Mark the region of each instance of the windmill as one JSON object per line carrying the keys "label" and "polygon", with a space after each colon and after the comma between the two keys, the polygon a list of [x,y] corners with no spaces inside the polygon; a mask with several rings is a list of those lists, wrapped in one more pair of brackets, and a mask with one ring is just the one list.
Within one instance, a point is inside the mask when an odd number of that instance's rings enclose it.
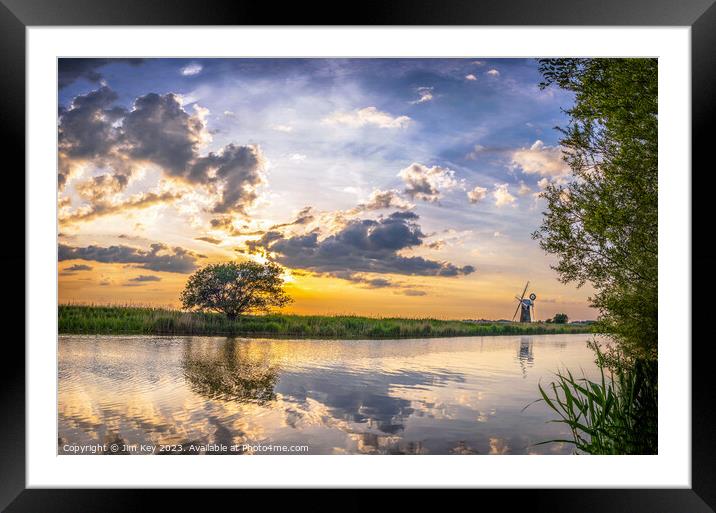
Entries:
{"label": "windmill", "polygon": [[520,322],[532,322],[532,318],[534,315],[534,302],[536,299],[536,294],[532,293],[525,299],[525,294],[529,285],[529,280],[523,290],[521,297],[514,296],[518,300],[518,304],[512,319],[513,322],[519,311],[520,313]]}

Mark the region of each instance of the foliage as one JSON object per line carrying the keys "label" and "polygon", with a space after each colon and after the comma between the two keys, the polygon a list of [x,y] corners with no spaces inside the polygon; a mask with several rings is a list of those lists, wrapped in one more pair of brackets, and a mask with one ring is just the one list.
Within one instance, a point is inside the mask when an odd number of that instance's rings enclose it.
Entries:
{"label": "foliage", "polygon": [[599,331],[612,335],[618,343],[618,349],[626,356],[641,359],[657,359],[657,247],[658,145],[657,138],[658,116],[657,59],[634,59],[541,59],[539,67],[545,81],[540,86],[544,88],[554,84],[574,93],[575,105],[565,111],[571,119],[567,128],[560,128],[565,157],[572,173],[566,184],[552,183],[542,193],[548,204],[541,227],[532,235],[545,251],[559,256],[556,268],[562,282],[591,283],[596,291],[590,302],[601,312]]}
{"label": "foliage", "polygon": [[181,295],[181,300],[184,308],[224,313],[229,319],[234,319],[242,313],[256,311],[267,311],[272,307],[281,307],[292,301],[283,289],[282,270],[277,264],[271,263],[261,264],[250,260],[239,263],[232,262],[208,265],[191,275]]}
{"label": "foliage", "polygon": [[553,319],[553,322],[557,324],[564,324],[568,322],[568,318],[567,314],[563,313],[556,313]]}
{"label": "foliage", "polygon": [[58,311],[60,333],[89,334],[144,334],[167,335],[248,335],[277,337],[361,339],[501,335],[521,335],[555,333],[585,333],[591,331],[589,326],[506,323],[478,323],[453,320],[384,318],[373,318],[347,315],[325,316],[276,315],[244,315],[232,321],[222,314],[164,309],[120,306],[60,305]]}
{"label": "foliage", "polygon": [[558,372],[556,381],[549,384],[547,391],[539,384],[542,401],[559,415],[560,419],[552,421],[566,424],[572,433],[572,440],[548,440],[539,444],[560,442],[574,444],[577,451],[590,454],[657,454],[657,381],[656,362],[652,360],[638,360],[634,362],[622,362],[618,365],[610,364],[617,369],[609,370],[609,379],[604,375],[607,364],[604,355],[595,344],[597,363],[602,377],[597,383],[584,378],[575,378],[569,370],[564,373]]}

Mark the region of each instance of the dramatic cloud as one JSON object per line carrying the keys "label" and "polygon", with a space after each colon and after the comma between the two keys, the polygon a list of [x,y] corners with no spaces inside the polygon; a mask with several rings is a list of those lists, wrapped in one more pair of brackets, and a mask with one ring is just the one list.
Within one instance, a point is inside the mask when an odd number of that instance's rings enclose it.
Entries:
{"label": "dramatic cloud", "polygon": [[419,104],[424,103],[431,101],[434,97],[432,93],[433,89],[432,87],[418,87],[417,91],[419,98],[411,103],[415,104]]}
{"label": "dramatic cloud", "polygon": [[279,262],[287,267],[309,270],[315,272],[332,274],[339,273],[387,273],[430,276],[453,276],[475,272],[472,266],[458,267],[451,263],[434,261],[415,256],[402,256],[397,252],[422,245],[425,236],[417,223],[418,216],[411,212],[395,212],[391,215],[374,220],[368,219],[350,221],[337,233],[320,240],[318,231],[288,238],[276,231],[268,232],[258,241],[250,241],[246,244],[252,252],[263,250],[269,253]]}
{"label": "dramatic cloud", "polygon": [[407,116],[399,116],[395,117],[386,112],[380,111],[375,107],[367,107],[349,112],[337,112],[323,119],[323,122],[329,124],[340,124],[355,127],[362,127],[368,125],[373,125],[382,128],[406,128],[412,120]]}
{"label": "dramatic cloud", "polygon": [[124,62],[133,65],[140,65],[145,59],[135,58],[114,58],[110,59],[104,58],[60,58],[58,61],[58,88],[62,89],[79,79],[82,78],[94,83],[99,83],[103,80],[103,76],[98,70],[107,64]]}
{"label": "dramatic cloud", "polygon": [[481,201],[486,197],[487,193],[487,189],[482,187],[476,186],[475,188],[467,192],[467,196],[471,204],[472,203],[477,203]]}
{"label": "dramatic cloud", "polygon": [[458,185],[454,171],[449,169],[437,166],[429,167],[419,163],[412,163],[411,165],[401,170],[397,175],[405,182],[405,193],[413,199],[418,199],[429,202],[437,202],[441,197],[442,191],[451,189]]}
{"label": "dramatic cloud", "polygon": [[139,275],[139,276],[129,279],[130,282],[152,282],[161,281],[161,278],[157,276],[153,275]]}
{"label": "dramatic cloud", "polygon": [[262,154],[257,146],[236,146],[230,143],[220,153],[209,153],[208,156],[197,159],[192,167],[188,178],[207,183],[218,183],[221,188],[220,200],[214,205],[213,212],[218,213],[229,213],[236,212],[245,214],[245,209],[253,204],[258,197],[256,188],[266,182],[262,170],[264,164]]}
{"label": "dramatic cloud", "polygon": [[201,115],[191,115],[184,109],[179,97],[171,93],[163,95],[150,93],[136,99],[132,111],[124,118],[122,126],[124,141],[128,146],[128,153],[131,158],[155,163],[171,174],[178,176],[186,175],[200,145],[208,140],[208,133]]}
{"label": "dramatic cloud", "polygon": [[514,205],[516,198],[509,192],[509,188],[508,184],[504,183],[505,184],[496,184],[492,194],[495,200],[495,205],[498,207]]}
{"label": "dramatic cloud", "polygon": [[[112,107],[118,96],[106,86],[100,89],[75,97],[69,109],[60,109],[58,133],[59,171],[58,179],[60,187],[63,187],[72,170],[73,161],[95,161],[98,167],[108,166],[110,159],[122,165],[122,160],[117,158],[116,148],[121,138],[121,132],[114,124],[127,113],[122,107]],[[117,172],[123,174],[129,173],[124,165],[115,166]]]}
{"label": "dramatic cloud", "polygon": [[203,66],[199,63],[193,62],[181,68],[180,73],[184,76],[191,76],[198,75],[203,70]]}
{"label": "dramatic cloud", "polygon": [[511,165],[516,168],[527,174],[537,174],[541,176],[557,177],[565,174],[569,172],[569,168],[562,158],[562,150],[557,146],[545,146],[541,140],[537,140],[530,148],[522,148],[513,152],[511,158]]}
{"label": "dramatic cloud", "polygon": [[161,243],[151,244],[149,251],[128,246],[120,245],[105,247],[92,245],[85,247],[74,247],[62,244],[58,245],[58,261],[73,260],[85,260],[106,263],[134,264],[135,267],[156,271],[179,273],[189,273],[196,269],[197,256],[193,253],[180,247],[171,248]]}
{"label": "dramatic cloud", "polygon": [[77,191],[83,199],[92,202],[102,201],[105,196],[124,190],[136,164],[145,163],[157,165],[169,177],[204,186],[217,197],[212,210],[217,213],[245,213],[258,197],[256,188],[266,182],[263,173],[264,160],[258,145],[241,146],[230,143],[219,151],[200,156],[200,150],[212,139],[206,124],[208,111],[195,105],[193,114],[186,111],[180,97],[171,93],[160,95],[153,92],[137,98],[131,111],[113,105],[118,96],[106,86],[86,94],[75,97],[69,109],[61,109],[59,131],[59,182],[62,187],[76,165],[89,162],[95,166],[109,171],[77,185]]}

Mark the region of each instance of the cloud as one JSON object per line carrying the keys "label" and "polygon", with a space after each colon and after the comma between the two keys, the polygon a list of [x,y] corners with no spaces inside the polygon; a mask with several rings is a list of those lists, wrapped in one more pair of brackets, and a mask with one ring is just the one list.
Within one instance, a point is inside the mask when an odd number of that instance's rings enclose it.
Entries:
{"label": "cloud", "polygon": [[257,187],[265,183],[263,169],[265,162],[259,147],[255,145],[242,146],[231,143],[216,152],[200,155],[200,151],[211,139],[207,124],[208,110],[194,104],[193,113],[185,111],[181,97],[172,93],[163,94],[151,93],[136,98],[131,110],[113,106],[118,96],[106,86],[85,95],[75,97],[69,109],[61,109],[59,129],[59,181],[62,188],[76,165],[88,162],[99,168],[107,169],[102,178],[95,178],[78,186],[85,199],[93,202],[107,194],[115,194],[124,188],[135,167],[142,162],[158,165],[167,176],[195,185],[203,185],[215,198],[214,213],[244,213],[258,198]]}
{"label": "cloud", "polygon": [[471,204],[477,203],[481,201],[486,197],[487,193],[487,189],[482,187],[476,186],[475,188],[467,192],[467,196]]}
{"label": "cloud", "polygon": [[358,210],[375,210],[393,208],[401,210],[409,210],[415,206],[406,201],[400,196],[400,192],[396,190],[385,190],[375,189],[369,197],[367,202],[358,205]]}
{"label": "cloud", "polygon": [[282,124],[278,124],[276,125],[272,125],[270,129],[281,132],[289,133],[293,131],[293,127],[289,125]]}
{"label": "cloud", "polygon": [[441,197],[442,191],[451,189],[457,186],[458,182],[455,178],[455,174],[452,170],[438,166],[428,167],[419,163],[412,163],[411,165],[401,170],[397,175],[405,182],[405,192],[409,197],[429,202],[437,202]]}
{"label": "cloud", "polygon": [[516,199],[509,191],[509,187],[507,183],[502,184],[496,184],[494,189],[492,193],[495,200],[495,205],[498,207],[509,205],[514,205]]}
{"label": "cloud", "polygon": [[394,294],[400,294],[410,296],[423,296],[428,294],[425,291],[418,289],[413,285],[387,278],[348,272],[338,271],[329,274],[333,277],[343,279],[362,285],[361,288],[370,289],[379,289],[390,288]]}
{"label": "cloud", "polygon": [[86,181],[75,184],[75,190],[81,198],[92,202],[101,201],[107,196],[121,192],[127,186],[128,178],[126,175],[121,175],[101,174],[93,177]]}
{"label": "cloud", "polygon": [[494,69],[491,69],[485,73],[491,77],[496,77],[500,76],[500,72],[498,70]]}
{"label": "cloud", "polygon": [[294,220],[286,223],[282,223],[271,226],[270,230],[274,230],[279,228],[297,225],[305,225],[313,221],[315,218],[312,206],[307,206],[300,210],[295,216]]}
{"label": "cloud", "polygon": [[139,193],[124,200],[115,203],[100,201],[78,210],[70,214],[60,217],[60,221],[64,223],[71,223],[92,220],[104,216],[117,214],[133,210],[148,208],[157,205],[173,201],[181,197],[179,194],[171,192],[156,193],[152,192],[146,193]]}
{"label": "cloud", "polygon": [[390,114],[379,110],[373,106],[348,112],[336,112],[324,118],[323,122],[329,124],[340,124],[352,127],[363,127],[367,125],[373,125],[382,128],[406,128],[412,120],[407,116],[393,116]]}
{"label": "cloud", "polygon": [[223,241],[220,239],[215,238],[207,236],[205,237],[198,237],[194,239],[210,243],[211,244],[217,245],[221,243]]}
{"label": "cloud", "polygon": [[469,81],[476,81],[477,79],[477,77],[473,74],[469,74],[465,76],[465,79]]}
{"label": "cloud", "polygon": [[130,282],[152,282],[161,281],[161,278],[157,276],[153,275],[137,275],[139,276],[129,279]]}
{"label": "cloud", "polygon": [[104,247],[93,245],[85,247],[74,247],[62,244],[58,245],[58,261],[73,260],[83,260],[107,263],[136,264],[135,267],[156,271],[179,273],[189,273],[196,269],[196,263],[197,256],[193,253],[180,247],[171,248],[161,243],[153,243],[148,251],[130,246],[119,245]]}
{"label": "cloud", "polygon": [[350,272],[337,271],[330,274],[333,277],[343,279],[356,283],[363,284],[365,288],[372,289],[387,288],[397,286],[397,283],[387,278],[379,277],[368,277],[364,275]]}
{"label": "cloud", "polygon": [[194,162],[187,178],[191,181],[195,179],[200,183],[218,183],[221,189],[219,201],[215,204],[212,211],[216,213],[230,213],[235,212],[245,214],[246,208],[252,205],[258,197],[257,187],[265,183],[265,178],[262,171],[264,164],[264,158],[258,146],[236,146],[229,143],[221,152],[208,154],[208,156],[199,158]]}
{"label": "cloud", "polygon": [[184,76],[194,76],[199,74],[203,70],[203,66],[199,63],[195,62],[192,62],[181,68],[180,73]]}
{"label": "cloud", "polygon": [[518,190],[518,195],[523,196],[530,195],[528,194],[532,193],[532,189],[527,185],[525,183],[521,181],[520,186]]}
{"label": "cloud", "polygon": [[68,86],[80,78],[96,83],[102,82],[104,76],[97,70],[111,63],[125,63],[136,66],[142,63],[145,59],[137,58],[60,58],[58,61],[58,88],[62,89]]}
{"label": "cloud", "polygon": [[394,212],[388,216],[377,219],[356,219],[350,221],[337,233],[321,239],[317,230],[301,235],[287,237],[276,231],[267,232],[260,240],[246,242],[251,252],[265,251],[280,263],[288,267],[329,274],[340,273],[386,273],[429,276],[454,276],[475,272],[472,266],[459,267],[449,262],[439,262],[415,256],[403,256],[397,252],[422,245],[425,236],[417,223],[418,216],[411,212]]}
{"label": "cloud", "polygon": [[64,271],[74,272],[77,271],[89,271],[93,269],[92,267],[87,265],[81,264],[76,264],[71,266],[64,269]]}
{"label": "cloud", "polygon": [[197,151],[200,145],[208,140],[209,135],[200,113],[191,116],[183,107],[181,98],[173,93],[162,95],[155,93],[149,93],[136,99],[132,109],[125,117],[122,124],[124,142],[128,147],[129,156],[134,159],[155,163],[171,174],[177,176],[186,176],[192,161],[197,155]]}
{"label": "cloud", "polygon": [[412,289],[408,288],[401,291],[399,292],[402,294],[408,296],[423,296],[427,295],[427,292],[422,290],[416,289]]}
{"label": "cloud", "polygon": [[432,93],[433,89],[432,87],[418,87],[417,91],[419,98],[411,103],[415,104],[419,104],[424,103],[431,101],[434,97]]}
{"label": "cloud", "polygon": [[122,160],[117,158],[117,147],[121,140],[121,130],[114,125],[126,115],[126,110],[121,107],[112,106],[118,97],[115,92],[107,87],[102,87],[87,94],[75,97],[69,109],[60,109],[58,133],[58,147],[59,167],[58,180],[61,189],[73,170],[73,163],[95,160],[98,167],[107,167],[112,160],[115,164],[115,172],[126,175],[130,173]]}
{"label": "cloud", "polygon": [[562,158],[562,149],[558,146],[547,146],[540,140],[536,140],[534,144],[528,148],[521,148],[513,152],[511,158],[511,167],[520,169],[523,173],[530,174],[537,174],[541,176],[556,177],[565,175],[569,172],[569,168]]}

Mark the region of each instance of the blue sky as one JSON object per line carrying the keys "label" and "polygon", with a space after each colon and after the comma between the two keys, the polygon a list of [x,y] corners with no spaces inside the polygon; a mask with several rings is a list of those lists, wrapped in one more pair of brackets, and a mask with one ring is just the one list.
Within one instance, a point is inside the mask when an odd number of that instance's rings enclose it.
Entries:
{"label": "blue sky", "polygon": [[[68,181],[59,194],[66,220],[62,227],[72,248],[119,245],[134,237],[134,249],[145,251],[156,242],[213,260],[251,253],[245,249],[268,232],[277,231],[287,243],[280,246],[267,238],[257,247],[295,272],[296,312],[324,311],[316,286],[352,292],[354,311],[375,313],[363,307],[385,296],[385,290],[369,283],[391,282],[392,303],[379,303],[381,309],[420,314],[440,308],[441,316],[511,317],[512,298],[530,278],[544,298],[544,317],[558,309],[578,318],[594,317],[585,304],[588,291],[558,284],[550,262],[529,235],[538,227],[543,204],[537,193],[548,183],[565,181],[568,171],[560,159],[558,127],[568,122],[562,110],[571,104],[571,95],[556,88],[539,90],[540,76],[535,59],[475,59],[150,59],[130,63],[123,60],[60,64],[60,162],[68,165]],[[272,253],[272,249],[294,247],[299,237],[315,232],[317,241],[340,242],[347,226],[364,221],[379,228],[398,226],[419,236],[391,253],[379,253],[389,259],[417,257],[443,265],[437,275],[411,274],[398,267],[374,266],[386,272],[367,272],[365,266],[349,267],[342,273],[306,263],[306,256]],[[156,92],[158,101],[169,98],[190,128],[191,152],[186,169],[162,169],[168,157],[138,138],[127,130],[137,99]],[[123,111],[104,126],[117,133],[101,152],[82,153],[76,146],[81,131],[68,115],[84,97],[102,88],[110,98],[101,109],[111,117],[110,107]],[[66,297],[103,300],[122,294],[121,283],[107,266],[113,263],[100,259],[94,262],[104,269],[79,285],[77,275],[67,275]],[[244,148],[256,162],[244,182],[209,168],[228,154],[227,148]],[[147,300],[168,302],[185,277],[161,275],[145,286]],[[178,126],[169,123],[152,137],[174,137]],[[310,207],[312,222],[291,223],[302,210]],[[446,277],[448,268],[476,270]],[[208,173],[199,180],[192,177],[189,167]],[[95,177],[123,174],[120,183]],[[395,212],[411,212],[412,217],[388,217]],[[381,207],[374,202],[379,192],[387,202]],[[237,233],[255,231],[253,238]],[[91,195],[86,184],[94,178]]]}

